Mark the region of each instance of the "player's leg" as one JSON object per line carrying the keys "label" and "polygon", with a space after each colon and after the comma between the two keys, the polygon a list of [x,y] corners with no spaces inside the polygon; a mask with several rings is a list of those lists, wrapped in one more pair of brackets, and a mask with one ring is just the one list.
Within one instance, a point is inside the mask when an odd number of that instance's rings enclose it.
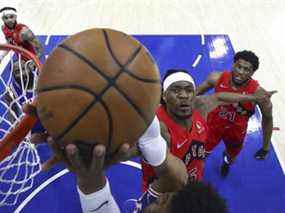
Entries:
{"label": "player's leg", "polygon": [[[9,111],[8,116],[9,121],[13,123],[14,121],[17,116],[18,118],[21,113],[21,105],[26,102],[26,100],[32,97],[33,96],[34,84],[34,75],[32,71],[36,67],[29,66],[26,61],[21,60],[23,61],[15,60],[17,61],[13,62],[12,69],[12,81],[8,88],[6,93],[4,96],[4,100],[11,110]],[[32,92],[28,92],[29,89]]]}
{"label": "player's leg", "polygon": [[34,88],[34,76],[33,72],[35,69],[35,65],[33,61],[32,60],[28,61],[21,60],[21,63],[18,59],[15,63],[14,61],[13,70],[13,75],[17,83],[22,90],[24,89],[25,90],[29,89],[30,90]]}
{"label": "player's leg", "polygon": [[225,150],[223,153],[223,162],[221,168],[221,174],[224,178],[225,177],[228,175],[230,169],[230,165],[234,162],[236,158],[241,151],[243,147],[243,144],[246,133],[246,127],[241,127],[243,128],[234,127],[236,128],[231,128],[229,132],[228,130],[223,139],[224,141],[225,146]]}
{"label": "player's leg", "polygon": [[14,93],[13,88],[7,88],[7,89],[4,95],[3,96],[3,100],[7,105],[10,110],[8,110],[7,115],[7,119],[12,123],[14,123],[16,119],[20,114],[20,110],[18,105],[17,107],[17,103],[13,100],[15,100],[15,96]]}
{"label": "player's leg", "polygon": [[[12,98],[10,93],[8,92],[10,91],[6,91],[3,97],[3,101],[8,105],[9,108],[10,106],[10,105],[12,102],[13,98]],[[15,120],[14,115],[13,117],[13,112],[8,111],[7,118],[12,124]]]}
{"label": "player's leg", "polygon": [[214,149],[220,142],[223,134],[223,130],[219,128],[215,128],[214,126],[210,125],[209,124],[207,142],[205,145],[205,148],[207,156],[211,154],[211,153]]}

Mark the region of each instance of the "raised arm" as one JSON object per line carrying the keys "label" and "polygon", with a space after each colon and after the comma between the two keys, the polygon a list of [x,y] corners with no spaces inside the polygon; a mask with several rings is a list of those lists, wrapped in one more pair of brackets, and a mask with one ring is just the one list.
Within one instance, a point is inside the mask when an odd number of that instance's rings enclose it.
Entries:
{"label": "raised arm", "polygon": [[196,92],[197,95],[199,95],[203,94],[209,90],[215,87],[222,73],[220,72],[215,72],[217,71],[210,73],[205,81],[197,87]]}
{"label": "raised arm", "polygon": [[200,96],[196,97],[195,103],[194,106],[197,110],[199,110],[202,115],[206,118],[209,112],[210,112],[218,106],[222,104],[232,103],[245,102],[253,102],[259,105],[261,104],[262,105],[268,102],[268,100],[271,104],[270,100],[271,96],[277,92],[278,91],[270,91],[268,92],[264,90],[261,92],[256,92],[255,94],[251,95],[245,95],[236,93],[224,92],[219,93],[215,93],[211,95]]}
{"label": "raised arm", "polygon": [[41,57],[43,53],[43,49],[39,41],[34,34],[29,28],[25,27],[26,28],[23,28],[20,34],[21,40],[24,41],[29,42],[34,48],[36,52],[36,56],[39,58]]}

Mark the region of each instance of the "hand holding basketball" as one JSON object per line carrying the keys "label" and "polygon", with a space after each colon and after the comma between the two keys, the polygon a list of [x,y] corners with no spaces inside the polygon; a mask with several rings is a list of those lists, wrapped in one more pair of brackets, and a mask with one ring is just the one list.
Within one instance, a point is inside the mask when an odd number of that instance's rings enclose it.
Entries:
{"label": "hand holding basketball", "polygon": [[106,146],[106,156],[110,160],[124,142],[133,146],[154,118],[155,112],[160,100],[160,81],[158,68],[145,47],[132,37],[118,31],[107,29],[91,29],[74,35],[68,38],[54,50],[45,63],[39,77],[37,88],[38,98],[37,112],[43,125],[59,145],[62,150],[69,142],[76,143],[79,152],[85,157],[87,163],[92,155],[92,151],[95,145],[102,144]]}

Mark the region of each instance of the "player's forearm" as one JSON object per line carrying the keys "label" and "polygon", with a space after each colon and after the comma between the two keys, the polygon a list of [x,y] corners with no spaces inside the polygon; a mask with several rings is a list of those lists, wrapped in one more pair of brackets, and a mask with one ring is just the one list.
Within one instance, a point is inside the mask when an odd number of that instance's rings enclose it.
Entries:
{"label": "player's forearm", "polygon": [[30,42],[34,49],[37,57],[39,58],[41,57],[43,53],[43,49],[41,44],[40,43],[37,39],[37,38],[33,36],[34,37],[30,38]]}
{"label": "player's forearm", "polygon": [[232,103],[239,102],[246,102],[251,101],[249,102],[254,102],[256,101],[256,97],[252,95],[245,95],[234,93],[223,92],[221,93],[216,93],[216,96],[219,101]]}
{"label": "player's forearm", "polygon": [[221,72],[213,71],[202,84],[200,84],[196,90],[196,95],[201,95],[210,90],[211,89],[213,89],[216,85],[220,78],[221,74]]}
{"label": "player's forearm", "polygon": [[273,124],[273,118],[271,117],[263,117],[262,120],[263,137],[263,149],[268,151],[270,147],[270,143],[272,134]]}
{"label": "player's forearm", "polygon": [[102,173],[103,174],[99,174],[95,176],[97,177],[92,179],[87,177],[86,178],[84,177],[77,176],[77,184],[79,188],[84,194],[88,194],[101,190],[106,184],[106,179],[104,174]]}
{"label": "player's forearm", "polygon": [[152,188],[156,191],[160,193],[170,192],[175,191],[181,188],[185,185],[186,185],[188,178],[188,174],[185,165],[181,160],[169,153],[168,153],[166,159],[163,164],[158,167],[153,167],[154,169],[156,174],[159,178],[152,183]]}
{"label": "player's forearm", "polygon": [[36,56],[39,58],[43,55],[43,49],[41,45],[40,44],[36,44],[35,47]]}
{"label": "player's forearm", "polygon": [[196,95],[201,95],[205,93],[214,87],[210,84],[211,83],[205,82],[203,83],[197,87],[196,91]]}

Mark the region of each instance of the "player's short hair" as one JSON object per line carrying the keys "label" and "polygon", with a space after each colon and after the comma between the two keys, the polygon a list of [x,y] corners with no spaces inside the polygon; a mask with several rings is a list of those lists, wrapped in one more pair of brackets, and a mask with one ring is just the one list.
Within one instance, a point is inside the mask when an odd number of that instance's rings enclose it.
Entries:
{"label": "player's short hair", "polygon": [[254,52],[245,50],[239,52],[237,52],[234,57],[234,62],[238,61],[236,60],[242,59],[246,61],[247,61],[252,64],[253,68],[253,71],[256,71],[258,69],[259,65],[259,59]]}
{"label": "player's short hair", "polygon": [[226,203],[224,199],[208,184],[200,182],[190,182],[174,195],[171,199],[170,208],[170,212],[174,213],[178,212],[201,213],[227,213],[228,211]]}
{"label": "player's short hair", "polygon": [[0,13],[7,10],[11,10],[15,12],[17,12],[16,8],[10,7],[4,7],[0,9]]}

